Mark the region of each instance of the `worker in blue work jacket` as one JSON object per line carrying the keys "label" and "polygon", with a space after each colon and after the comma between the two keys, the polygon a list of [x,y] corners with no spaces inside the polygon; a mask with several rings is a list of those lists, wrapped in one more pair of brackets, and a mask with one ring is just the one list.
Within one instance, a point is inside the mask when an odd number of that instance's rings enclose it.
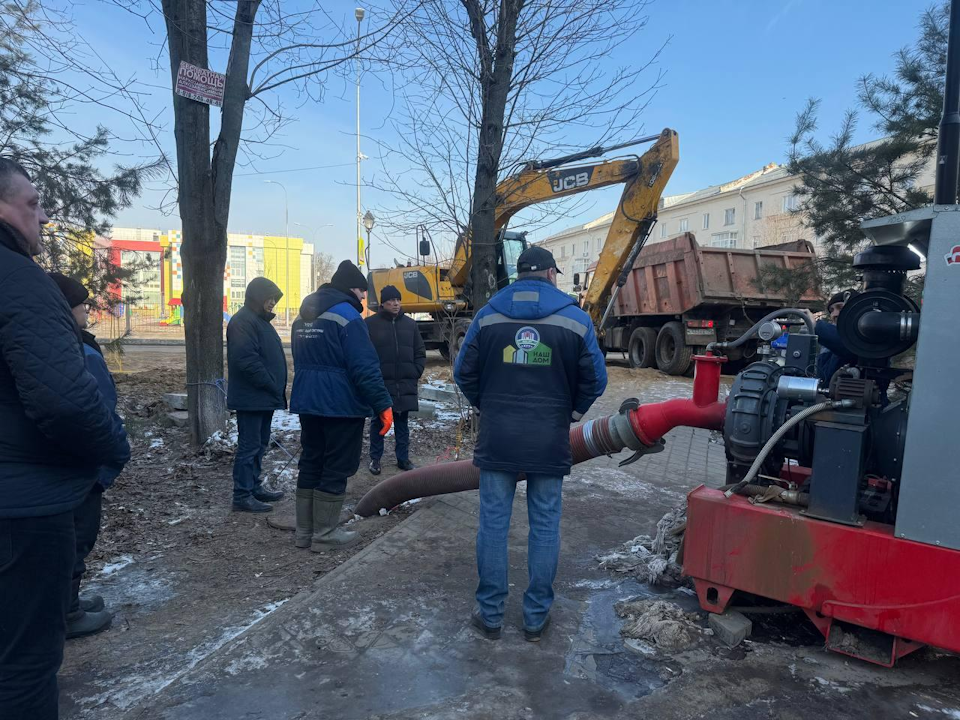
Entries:
{"label": "worker in blue work jacket", "polygon": [[349,261],[343,261],[333,276],[331,282],[305,298],[292,329],[292,352],[295,372],[289,409],[300,416],[302,453],[299,465],[296,498],[296,546],[318,552],[347,546],[359,540],[358,534],[339,527],[339,516],[344,503],[347,481],[359,469],[364,428],[368,417],[379,417],[381,435],[385,435],[393,425],[392,401],[381,374],[380,361],[361,315],[367,283],[361,271]]}
{"label": "worker in blue work jacket", "polygon": [[517,260],[518,280],[495,295],[474,317],[456,361],[455,380],[466,397],[480,412],[479,434],[473,461],[480,470],[480,514],[477,541],[478,585],[472,623],[487,639],[499,639],[508,589],[507,537],[518,474],[525,474],[529,522],[528,555],[529,584],[523,598],[524,637],[530,642],[539,641],[548,623],[559,556],[562,481],[571,471],[572,457],[569,436],[570,423],[578,421],[605,389],[607,381],[604,359],[599,349],[592,322],[571,297],[556,288],[557,267],[551,252],[537,246],[525,250]]}

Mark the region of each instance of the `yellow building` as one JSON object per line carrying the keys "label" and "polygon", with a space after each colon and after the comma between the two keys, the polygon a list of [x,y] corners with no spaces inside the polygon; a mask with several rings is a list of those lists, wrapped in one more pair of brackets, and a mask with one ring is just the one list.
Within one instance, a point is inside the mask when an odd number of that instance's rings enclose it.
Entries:
{"label": "yellow building", "polygon": [[[278,285],[284,294],[275,311],[279,317],[287,317],[288,310],[291,321],[297,314],[303,297],[313,291],[313,245],[298,237],[266,236],[249,234],[229,233],[224,279],[224,310],[232,314],[243,305],[246,285],[255,277],[267,277]],[[177,305],[183,293],[183,271],[181,253],[183,239],[181,231],[137,228],[113,228],[111,240],[128,251],[149,252],[155,249],[160,261],[151,283],[158,279],[164,306]]]}

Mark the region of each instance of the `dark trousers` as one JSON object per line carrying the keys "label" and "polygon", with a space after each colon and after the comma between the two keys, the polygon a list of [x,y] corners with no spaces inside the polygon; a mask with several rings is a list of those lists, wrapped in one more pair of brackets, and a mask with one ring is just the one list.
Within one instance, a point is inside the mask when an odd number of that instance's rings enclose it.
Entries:
{"label": "dark trousers", "polygon": [[360,465],[365,418],[335,418],[306,415],[300,415],[302,448],[297,485],[300,489],[313,489],[341,496],[346,491],[347,479],[356,473]]}
{"label": "dark trousers", "polygon": [[259,485],[263,457],[269,446],[273,411],[241,411],[236,411],[238,431],[238,443],[233,470],[234,489],[233,496],[234,503],[251,495],[255,487]]}
{"label": "dark trousers", "polygon": [[[394,413],[394,426],[397,462],[409,460],[409,412]],[[383,426],[378,415],[370,420],[370,459],[379,461],[382,457],[384,452],[384,437],[379,434]]]}
{"label": "dark trousers", "polygon": [[82,579],[86,571],[85,560],[94,547],[99,533],[101,522],[102,500],[103,489],[100,484],[96,483],[82,504],[74,510],[74,520],[76,540],[76,556],[73,568],[73,577],[71,587],[69,613],[79,611],[79,592]]}
{"label": "dark trousers", "polygon": [[66,629],[66,619],[76,546],[73,511],[58,515],[0,520],[0,717],[4,720],[49,720],[58,718],[58,699],[57,674],[62,661]]}

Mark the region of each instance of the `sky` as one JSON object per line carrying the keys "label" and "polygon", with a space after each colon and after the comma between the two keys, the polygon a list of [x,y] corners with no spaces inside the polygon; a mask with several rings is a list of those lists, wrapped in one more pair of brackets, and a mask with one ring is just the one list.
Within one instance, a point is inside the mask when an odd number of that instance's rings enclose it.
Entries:
{"label": "sky", "polygon": [[[608,59],[604,71],[613,73],[618,65],[646,62],[657,47],[667,41],[655,69],[665,74],[634,135],[653,134],[668,126],[679,132],[681,160],[668,186],[667,194],[689,192],[748,174],[771,162],[783,162],[796,114],[810,97],[821,98],[820,127],[824,139],[840,124],[844,111],[856,102],[856,80],[865,73],[888,74],[894,69],[893,53],[916,38],[918,18],[930,0],[654,0],[648,9],[649,22],[633,42]],[[286,128],[274,158],[257,162],[255,168],[237,168],[229,226],[232,232],[284,235],[284,191],[266,180],[280,181],[286,187],[290,235],[303,237],[337,259],[355,256],[355,103],[353,82],[334,77],[329,83],[322,103],[302,103],[288,90],[278,95],[297,122]],[[169,69],[159,18],[148,23],[104,2],[75,5],[76,30],[124,77],[135,77],[149,86],[145,101],[165,127],[159,142],[174,156]],[[396,138],[392,122],[397,111],[388,76],[364,76],[361,105],[363,153],[375,156],[378,141],[390,142]],[[157,210],[170,184],[153,182],[143,196],[115,219],[114,226],[180,229],[179,216]],[[530,239],[539,240],[566,227],[594,219],[614,209],[619,188],[589,192],[573,213],[532,231]],[[373,266],[389,265],[399,251],[385,245],[384,240],[413,252],[413,238],[381,237],[376,226],[373,233]],[[91,108],[78,108],[75,121],[81,125],[102,122],[121,135],[129,135],[123,119]],[[366,187],[363,192],[364,211],[397,206],[393,199]],[[354,2],[323,2],[331,17],[352,25]],[[857,142],[877,137],[868,117],[861,119]],[[226,58],[214,55],[211,68],[223,72]],[[147,152],[128,143],[121,146],[126,153]],[[510,228],[524,230],[522,214]]]}

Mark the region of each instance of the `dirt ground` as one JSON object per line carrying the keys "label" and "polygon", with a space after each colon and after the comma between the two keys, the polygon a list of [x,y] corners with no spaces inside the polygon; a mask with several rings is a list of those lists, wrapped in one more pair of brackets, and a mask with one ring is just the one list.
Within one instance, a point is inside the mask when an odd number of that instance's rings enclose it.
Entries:
{"label": "dirt ground", "polygon": [[[104,495],[102,530],[91,558],[84,591],[101,593],[115,616],[111,629],[98,635],[68,642],[61,674],[62,715],[66,718],[101,717],[104,711],[129,707],[147,692],[160,689],[268,612],[336,567],[408,516],[414,507],[402,507],[385,516],[354,523],[364,541],[349,549],[318,554],[294,548],[292,533],[271,529],[264,516],[231,512],[233,448],[228,437],[196,451],[190,448],[186,428],[165,427],[162,394],[184,389],[183,348],[139,348],[112,359],[121,407],[132,445],[132,459],[115,486]],[[433,420],[411,420],[411,456],[418,465],[456,457],[457,424],[450,411]],[[291,513],[296,463],[280,474],[289,459],[280,448],[271,448],[264,461],[264,473],[272,484],[288,493],[273,514]],[[351,507],[374,484],[398,471],[391,461],[392,439],[388,438],[382,476],[374,477],[366,470],[368,441],[360,471],[349,481],[347,507]],[[274,437],[292,454],[300,447],[297,417],[283,413],[276,416]],[[450,378],[450,369],[439,356],[429,358],[424,380]],[[469,451],[469,437],[459,451]]]}

